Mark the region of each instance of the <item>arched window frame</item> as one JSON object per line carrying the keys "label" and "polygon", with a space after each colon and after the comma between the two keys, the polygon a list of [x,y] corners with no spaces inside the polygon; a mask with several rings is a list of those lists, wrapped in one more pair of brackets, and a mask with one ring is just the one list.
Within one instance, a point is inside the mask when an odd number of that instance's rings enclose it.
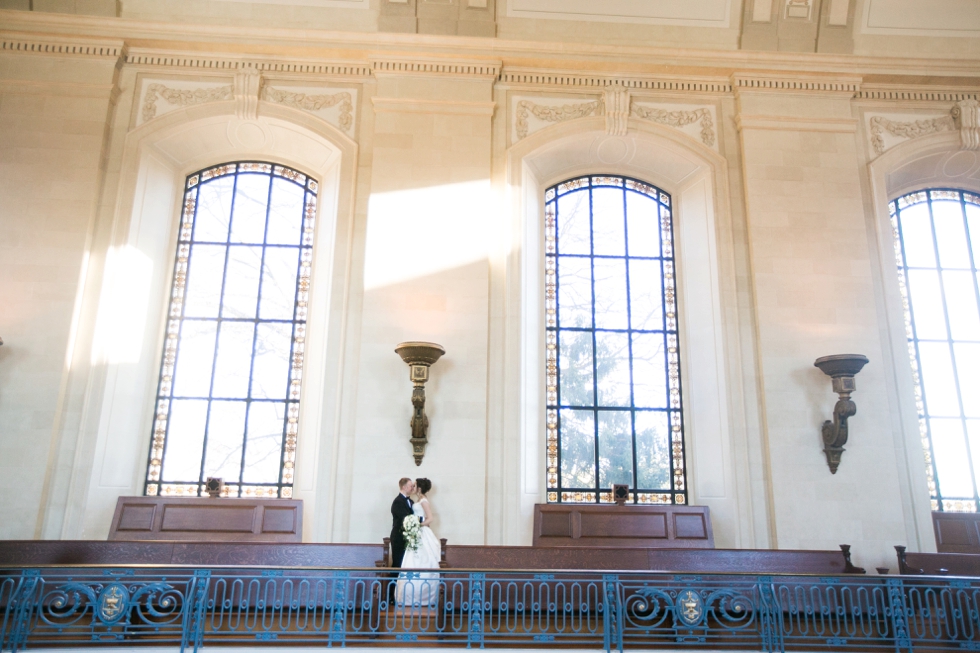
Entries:
{"label": "arched window frame", "polygon": [[[902,303],[920,437],[925,455],[925,472],[932,510],[975,513],[980,506],[976,477],[980,470],[980,450],[980,417],[971,406],[964,392],[964,373],[968,367],[960,353],[958,361],[957,344],[980,344],[980,336],[965,339],[954,334],[950,316],[951,305],[972,302],[978,319],[976,326],[980,331],[980,259],[980,193],[937,185],[902,194],[888,203],[898,280]],[[952,201],[959,204],[970,275],[972,279],[972,297],[961,297],[962,302],[951,302],[949,282],[944,272],[962,272],[967,269],[947,265],[946,256],[937,237],[936,219],[933,202]],[[962,430],[964,456],[972,487],[971,496],[954,492],[949,482],[944,490],[939,459],[949,455],[937,456],[933,420],[957,421]],[[948,349],[955,400],[958,405],[957,415],[942,414],[937,409],[930,410],[930,397],[934,405],[942,399],[932,383],[932,391],[923,382],[922,347],[934,345]],[[925,240],[926,235],[932,244],[933,266],[924,267],[916,262],[910,264],[906,241],[913,236],[902,218],[903,212],[925,206],[927,234],[923,233],[916,239]],[[933,295],[939,300],[944,332],[943,339],[923,333],[924,323],[916,321],[916,303],[922,313],[922,298]],[[909,274],[920,270],[937,273],[938,293],[924,293],[922,289],[912,292]],[[970,431],[971,424],[974,430],[972,443]]]}
{"label": "arched window frame", "polygon": [[[210,166],[187,176],[185,186],[160,372],[144,492],[148,495],[200,496],[208,492],[205,483],[208,473],[208,439],[214,402],[243,403],[245,408],[239,476],[226,484],[222,496],[292,497],[296,455],[310,285],[319,184],[314,178],[294,169],[271,162],[239,161]],[[272,399],[272,404],[283,404],[278,476],[275,480],[250,481],[245,478],[246,457],[252,405],[264,402],[254,391],[257,334],[253,339],[247,392],[244,398],[229,401],[229,397],[215,395],[214,389],[222,323],[232,319],[225,315],[223,294],[228,276],[228,259],[231,248],[238,246],[262,249],[254,317],[234,321],[254,323],[256,334],[261,326],[288,324],[291,333],[287,365],[287,385],[281,401]],[[195,281],[190,259],[192,247],[201,245],[225,247],[225,261],[215,317],[203,320],[215,322],[217,333],[208,396],[189,397],[196,401],[207,401],[208,408],[200,454],[201,460],[198,479],[169,479],[166,470],[172,401],[179,398],[174,388],[180,341],[185,319],[185,299],[188,288]],[[265,318],[262,291],[267,282],[266,253],[274,248],[289,249],[298,248],[292,318]],[[243,175],[260,175],[269,177],[262,242],[237,243],[233,237],[238,180]],[[196,228],[199,192],[205,184],[226,177],[233,178],[226,239],[216,243],[198,238]],[[294,244],[269,241],[269,222],[277,179],[284,185],[297,186],[302,196],[302,207],[296,217],[299,241]]]}
{"label": "arched window frame", "polygon": [[[625,262],[627,293],[629,289],[629,262],[633,260],[654,260],[661,266],[661,329],[638,329],[630,322],[625,330],[629,344],[630,390],[629,406],[613,408],[630,414],[632,465],[630,499],[632,503],[685,504],[687,500],[679,342],[678,335],[671,198],[667,193],[651,184],[630,177],[614,175],[586,175],[563,181],[545,190],[545,258],[546,392],[546,477],[548,502],[585,502],[610,503],[614,501],[609,483],[603,484],[601,472],[600,405],[595,364],[593,359],[592,389],[596,399],[593,406],[593,488],[567,487],[563,484],[562,454],[562,410],[571,410],[561,398],[561,351],[559,333],[566,329],[561,323],[558,270],[563,253],[559,251],[558,198],[576,191],[589,193],[590,252],[588,258],[592,267],[598,259],[611,257],[596,254],[592,193],[595,188],[623,189],[624,252],[621,258]],[[633,338],[639,334],[663,337],[665,388],[662,408],[637,407],[634,394]],[[658,488],[636,487],[639,472],[636,417],[638,413],[663,413],[666,419],[667,484]],[[629,220],[627,195],[632,192],[647,198],[656,204],[659,220],[659,256],[635,256],[629,246]],[[597,326],[595,318],[596,281],[593,273],[592,281],[592,328],[573,327],[575,331],[591,333],[594,345],[597,332],[609,331]],[[633,299],[627,294],[627,313]]]}

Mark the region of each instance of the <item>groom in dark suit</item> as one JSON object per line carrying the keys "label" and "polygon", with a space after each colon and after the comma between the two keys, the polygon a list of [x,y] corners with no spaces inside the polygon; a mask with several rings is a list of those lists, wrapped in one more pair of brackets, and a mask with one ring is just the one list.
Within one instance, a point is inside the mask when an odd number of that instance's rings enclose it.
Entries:
{"label": "groom in dark suit", "polygon": [[393,501],[391,506],[392,526],[390,538],[392,557],[392,566],[397,568],[401,567],[405,551],[405,542],[403,534],[403,522],[406,516],[413,515],[413,503],[409,496],[414,491],[414,481],[407,477],[399,480],[399,488],[400,492]]}

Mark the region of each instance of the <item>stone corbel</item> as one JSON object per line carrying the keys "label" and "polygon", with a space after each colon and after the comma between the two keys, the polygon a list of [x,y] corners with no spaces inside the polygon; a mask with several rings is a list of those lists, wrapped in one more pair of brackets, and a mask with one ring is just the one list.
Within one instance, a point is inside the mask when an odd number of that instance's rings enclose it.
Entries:
{"label": "stone corbel", "polygon": [[236,73],[234,78],[233,91],[236,107],[236,114],[238,118],[246,120],[256,120],[259,98],[262,81],[261,73],[253,68],[246,68]]}
{"label": "stone corbel", "polygon": [[628,124],[631,108],[631,96],[629,91],[622,87],[616,86],[604,91],[603,101],[606,121],[606,130],[609,135],[620,136],[626,135],[628,130]]}
{"label": "stone corbel", "polygon": [[969,99],[957,102],[950,111],[956,127],[960,131],[961,148],[967,150],[980,150],[980,101]]}

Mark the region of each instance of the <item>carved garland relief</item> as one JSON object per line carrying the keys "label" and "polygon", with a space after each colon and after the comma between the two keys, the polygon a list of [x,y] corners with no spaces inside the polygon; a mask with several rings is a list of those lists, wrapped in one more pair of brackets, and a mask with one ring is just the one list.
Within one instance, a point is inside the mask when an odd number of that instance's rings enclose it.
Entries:
{"label": "carved garland relief", "polygon": [[[350,135],[353,126],[355,96],[353,92],[343,91],[331,94],[318,94],[297,92],[272,87],[266,84],[258,85],[257,72],[251,75],[238,74],[234,84],[218,86],[193,88],[177,88],[156,82],[146,86],[141,106],[140,123],[150,121],[160,113],[158,102],[163,102],[176,108],[211,102],[236,100],[240,96],[259,97],[263,100],[318,114],[326,109],[337,107],[336,117],[319,115]],[[244,117],[254,119],[254,106]]]}
{"label": "carved garland relief", "polygon": [[894,120],[885,116],[878,115],[870,117],[869,126],[871,146],[876,156],[883,154],[889,147],[885,141],[885,134],[904,139],[911,139],[929,134],[950,131],[960,131],[961,149],[974,150],[980,149],[980,102],[970,99],[955,103],[946,115],[930,118],[924,118],[906,121]]}
{"label": "carved garland relief", "polygon": [[350,132],[353,122],[352,114],[353,110],[352,96],[350,92],[341,92],[333,94],[310,94],[294,92],[274,88],[270,86],[263,86],[262,99],[299,109],[314,112],[337,106],[339,110],[338,118],[339,126],[344,132]]}
{"label": "carved garland relief", "polygon": [[232,99],[233,89],[231,85],[208,88],[188,89],[181,89],[171,88],[159,83],[153,83],[147,86],[142,107],[142,121],[146,122],[157,116],[157,101],[161,99],[172,105],[181,106],[188,106],[208,102],[228,100]]}
{"label": "carved garland relief", "polygon": [[518,100],[516,107],[516,135],[518,140],[527,137],[532,130],[529,120],[531,116],[545,122],[555,123],[593,116],[608,116],[611,106],[617,107],[615,120],[607,120],[607,131],[619,135],[625,134],[625,116],[633,117],[680,129],[688,125],[696,124],[700,126],[700,141],[708,147],[714,147],[716,142],[713,117],[710,109],[700,108],[689,110],[671,110],[641,105],[631,101],[628,92],[621,90],[607,91],[604,98],[587,102],[558,105],[539,104],[530,100]]}
{"label": "carved garland relief", "polygon": [[523,139],[528,135],[529,131],[528,119],[530,114],[542,120],[549,122],[560,122],[595,115],[602,115],[602,99],[585,103],[554,106],[540,105],[530,101],[523,100],[518,102],[516,126],[518,139]]}

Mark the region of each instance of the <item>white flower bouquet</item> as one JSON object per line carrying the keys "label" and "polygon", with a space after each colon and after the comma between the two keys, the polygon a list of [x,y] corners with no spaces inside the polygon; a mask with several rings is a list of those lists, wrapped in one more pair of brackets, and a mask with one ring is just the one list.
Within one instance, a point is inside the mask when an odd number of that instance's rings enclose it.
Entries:
{"label": "white flower bouquet", "polygon": [[418,517],[413,514],[405,517],[402,524],[403,534],[405,541],[406,549],[414,551],[418,551],[421,540],[421,526]]}

